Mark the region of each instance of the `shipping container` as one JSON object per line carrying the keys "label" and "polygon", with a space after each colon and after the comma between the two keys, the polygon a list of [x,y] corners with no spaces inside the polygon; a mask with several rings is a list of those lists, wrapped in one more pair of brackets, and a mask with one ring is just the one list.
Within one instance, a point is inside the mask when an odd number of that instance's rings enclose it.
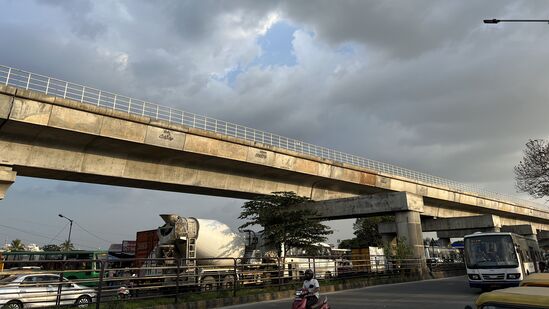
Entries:
{"label": "shipping container", "polygon": [[158,235],[158,229],[142,231],[136,233],[135,251],[136,265],[137,267],[141,267],[144,261],[138,259],[145,259],[149,258],[150,253],[151,253],[158,243],[159,238]]}

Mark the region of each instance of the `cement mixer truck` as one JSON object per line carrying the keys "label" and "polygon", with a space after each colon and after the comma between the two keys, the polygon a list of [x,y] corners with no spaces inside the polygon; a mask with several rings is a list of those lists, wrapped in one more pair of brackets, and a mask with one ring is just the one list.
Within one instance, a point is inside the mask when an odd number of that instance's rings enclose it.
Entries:
{"label": "cement mixer truck", "polygon": [[[338,269],[342,259],[335,259],[330,252],[323,254],[325,257],[310,258],[286,257],[286,266],[281,270],[276,258],[276,251],[267,247],[260,236],[249,230],[242,231],[246,236],[235,234],[227,225],[215,220],[201,219],[190,217],[183,217],[173,214],[163,214],[159,216],[164,220],[165,224],[157,229],[137,233],[136,248],[137,267],[140,267],[140,277],[159,278],[168,284],[177,278],[180,285],[199,287],[203,290],[214,290],[220,288],[230,288],[236,284],[238,279],[238,284],[259,284],[274,278],[286,280],[299,278],[306,269],[311,268],[315,270],[319,278],[338,276]],[[331,249],[326,244],[324,251]],[[184,263],[178,265],[177,260]]]}
{"label": "cement mixer truck", "polygon": [[[238,278],[240,283],[247,283],[260,282],[260,272],[252,272],[253,265],[260,267],[263,260],[257,248],[258,240],[248,233],[248,237],[243,237],[231,231],[228,226],[215,220],[201,219],[190,217],[183,217],[172,214],[163,214],[159,216],[164,220],[165,224],[156,230],[138,232],[136,243],[136,255],[138,266],[140,270],[140,277],[161,278],[166,281],[175,280],[177,271],[180,284],[187,286],[198,286],[205,290],[213,290],[219,288],[231,288]],[[178,260],[183,261],[183,264],[176,265]],[[146,258],[140,262],[139,258]]]}

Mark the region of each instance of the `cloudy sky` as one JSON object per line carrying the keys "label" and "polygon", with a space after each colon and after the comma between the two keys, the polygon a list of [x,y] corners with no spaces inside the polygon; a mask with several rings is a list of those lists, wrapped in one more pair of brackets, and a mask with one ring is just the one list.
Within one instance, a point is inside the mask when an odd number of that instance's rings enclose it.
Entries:
{"label": "cloudy sky", "polygon": [[[512,170],[521,158],[523,148],[528,139],[547,138],[549,130],[549,105],[546,101],[549,96],[549,25],[541,23],[485,25],[481,21],[486,18],[546,19],[549,15],[549,3],[545,1],[421,1],[257,1],[253,0],[231,1],[61,1],[2,0],[0,16],[0,64],[18,68],[194,112],[473,185],[478,185],[497,192],[516,195]],[[75,220],[72,239],[79,248],[106,248],[109,243],[135,238],[135,231],[154,228],[161,224],[159,213],[174,212],[182,215],[216,219],[237,228],[241,200],[19,177],[0,204],[0,242],[20,238],[26,243],[60,243],[68,234],[67,221],[56,216],[60,213]],[[352,237],[351,220],[330,222],[336,231],[330,241]]]}

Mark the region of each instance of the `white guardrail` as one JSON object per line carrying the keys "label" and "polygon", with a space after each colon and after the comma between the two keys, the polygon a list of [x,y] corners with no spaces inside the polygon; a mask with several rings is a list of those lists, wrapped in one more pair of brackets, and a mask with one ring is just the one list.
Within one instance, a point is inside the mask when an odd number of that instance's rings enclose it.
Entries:
{"label": "white guardrail", "polygon": [[496,200],[512,202],[519,205],[542,208],[540,204],[503,194],[488,191],[482,188],[453,181],[389,164],[349,154],[274,134],[250,128],[236,124],[159,105],[144,101],[49,77],[6,66],[0,65],[0,84],[8,85],[24,89],[31,90],[54,96],[137,115],[144,116],[230,136],[253,142],[257,142],[305,154],[369,169],[378,172],[405,178],[437,187],[446,187],[453,191],[470,193],[483,197]]}

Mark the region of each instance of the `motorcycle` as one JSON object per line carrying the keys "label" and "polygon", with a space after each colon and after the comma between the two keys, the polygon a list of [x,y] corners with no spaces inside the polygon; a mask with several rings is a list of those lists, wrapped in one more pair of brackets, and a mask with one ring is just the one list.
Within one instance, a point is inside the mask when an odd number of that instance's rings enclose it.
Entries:
{"label": "motorcycle", "polygon": [[[296,291],[294,300],[292,304],[292,309],[306,309],[307,307],[307,296],[311,296],[307,289],[300,289]],[[324,297],[323,300],[319,300],[316,304],[311,307],[313,309],[330,309],[330,307],[327,301],[327,297]]]}

